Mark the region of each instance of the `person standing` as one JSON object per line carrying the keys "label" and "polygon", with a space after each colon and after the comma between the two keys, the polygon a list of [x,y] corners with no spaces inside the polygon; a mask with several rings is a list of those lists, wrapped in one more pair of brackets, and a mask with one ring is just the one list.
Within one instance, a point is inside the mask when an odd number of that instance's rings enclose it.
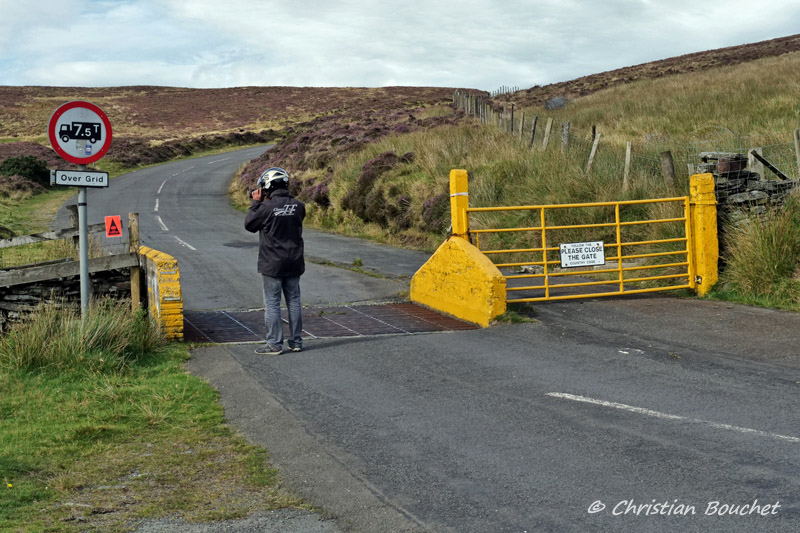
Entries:
{"label": "person standing", "polygon": [[283,351],[284,335],[280,309],[281,297],[283,293],[288,311],[289,330],[288,347],[291,352],[300,352],[302,348],[302,315],[300,285],[300,277],[305,271],[302,225],[305,215],[305,204],[289,195],[289,174],[282,168],[268,168],[257,180],[255,189],[250,192],[252,200],[244,225],[247,231],[259,234],[259,248],[257,268],[262,277],[265,308],[266,343],[256,348],[255,353],[265,355],[280,355]]}

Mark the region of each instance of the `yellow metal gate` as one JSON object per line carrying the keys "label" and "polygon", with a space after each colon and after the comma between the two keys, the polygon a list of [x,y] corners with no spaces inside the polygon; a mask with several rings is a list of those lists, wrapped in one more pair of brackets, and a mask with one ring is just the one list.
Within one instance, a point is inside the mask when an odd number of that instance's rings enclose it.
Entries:
{"label": "yellow metal gate", "polygon": [[[690,197],[680,197],[631,201],[503,207],[467,208],[469,235],[473,237],[475,246],[493,261],[506,279],[507,302],[528,302],[582,298],[693,288],[695,278],[691,244]],[[486,227],[488,219],[499,219],[513,213],[519,219],[533,221],[535,225],[524,227]],[[641,218],[651,212],[665,214],[660,218]],[[568,223],[583,218],[596,221],[591,223]],[[513,247],[503,247],[502,242],[511,242]],[[519,246],[527,242],[533,246]]]}
{"label": "yellow metal gate", "polygon": [[497,316],[505,312],[508,302],[530,302],[642,293],[688,288],[702,296],[712,289],[717,280],[718,247],[714,179],[710,173],[690,176],[689,196],[629,201],[502,207],[469,207],[468,171],[454,168],[450,174],[452,233],[411,279],[410,294],[412,301],[485,327]]}

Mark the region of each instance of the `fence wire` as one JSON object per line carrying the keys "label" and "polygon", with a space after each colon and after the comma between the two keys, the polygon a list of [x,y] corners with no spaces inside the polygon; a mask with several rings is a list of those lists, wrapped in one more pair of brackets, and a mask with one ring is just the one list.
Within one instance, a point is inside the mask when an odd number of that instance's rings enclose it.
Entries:
{"label": "fence wire", "polygon": [[[718,152],[748,154],[755,149],[786,176],[794,180],[800,179],[798,156],[793,140],[782,141],[778,135],[768,139],[746,136],[725,130],[713,137],[688,143],[672,141],[667,137],[659,135],[640,143],[632,143],[628,171],[631,182],[646,182],[664,179],[660,153],[669,152],[673,159],[675,180],[678,185],[686,185],[696,166],[704,162],[701,155],[705,152]],[[482,123],[492,124],[518,138],[520,142],[533,149],[552,151],[562,149],[562,134],[565,124],[543,116],[536,116],[507,108],[496,110],[490,107],[486,96],[455,91],[454,100],[455,107],[480,119]],[[601,139],[598,154],[602,151],[603,171],[618,175],[621,181],[625,171],[625,149],[613,148],[603,144]],[[570,130],[567,150],[586,154],[587,164],[593,145],[593,132],[578,132]],[[763,180],[777,179],[776,174],[766,167],[761,172]],[[761,164],[756,167],[761,170]]]}

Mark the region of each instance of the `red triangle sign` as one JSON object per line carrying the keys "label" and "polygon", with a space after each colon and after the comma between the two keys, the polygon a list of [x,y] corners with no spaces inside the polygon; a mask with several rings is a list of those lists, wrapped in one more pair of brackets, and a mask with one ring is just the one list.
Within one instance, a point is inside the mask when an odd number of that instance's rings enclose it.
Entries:
{"label": "red triangle sign", "polygon": [[106,234],[107,237],[117,237],[121,236],[121,230],[122,226],[121,221],[121,217],[118,215],[114,216],[105,216]]}

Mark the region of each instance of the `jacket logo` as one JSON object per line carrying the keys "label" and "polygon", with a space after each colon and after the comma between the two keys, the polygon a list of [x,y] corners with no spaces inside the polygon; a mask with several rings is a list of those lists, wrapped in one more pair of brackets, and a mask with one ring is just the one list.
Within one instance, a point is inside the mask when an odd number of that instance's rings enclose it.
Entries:
{"label": "jacket logo", "polygon": [[284,206],[279,208],[273,208],[273,216],[289,216],[294,215],[296,210],[297,206],[296,204],[288,204]]}

